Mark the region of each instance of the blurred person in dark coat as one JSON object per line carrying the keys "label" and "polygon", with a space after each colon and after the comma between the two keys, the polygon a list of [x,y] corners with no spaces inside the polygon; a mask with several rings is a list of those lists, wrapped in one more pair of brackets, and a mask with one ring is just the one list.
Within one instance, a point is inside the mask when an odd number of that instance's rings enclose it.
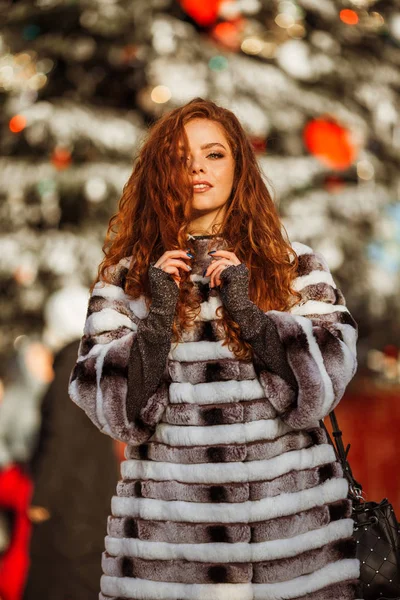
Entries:
{"label": "blurred person in dark coat", "polygon": [[[33,527],[30,548],[31,563],[23,600],[98,600],[98,582],[101,575],[100,557],[104,546],[104,530],[109,510],[110,498],[114,494],[118,476],[118,462],[114,451],[113,440],[99,431],[87,418],[84,412],[70,401],[67,390],[68,378],[77,355],[79,340],[75,339],[56,352],[53,365],[54,377],[43,398],[41,409],[41,425],[36,448],[31,463],[34,489],[30,511]],[[68,303],[69,315],[75,311],[75,319],[81,325],[82,313],[77,319],[78,308],[73,306],[67,293],[63,291],[48,305],[47,320],[58,324],[58,335],[65,322],[65,308]],[[65,339],[73,337],[70,326],[70,334],[61,336]],[[58,317],[64,312],[64,323]]]}

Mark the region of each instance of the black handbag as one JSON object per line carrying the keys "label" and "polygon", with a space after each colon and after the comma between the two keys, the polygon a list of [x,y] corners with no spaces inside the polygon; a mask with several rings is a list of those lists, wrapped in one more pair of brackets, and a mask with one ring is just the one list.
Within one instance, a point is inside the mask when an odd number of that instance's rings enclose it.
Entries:
{"label": "black handbag", "polygon": [[386,497],[380,503],[364,500],[361,484],[356,481],[352,473],[347,457],[350,447],[350,443],[345,450],[342,439],[342,434],[333,410],[329,416],[331,421],[334,444],[323,421],[320,421],[335,451],[336,456],[342,466],[344,475],[349,483],[348,497],[353,502],[352,517],[354,521],[354,530],[353,535],[357,542],[356,556],[360,561],[360,585],[364,600],[371,600],[400,599],[400,525],[396,518],[394,510]]}

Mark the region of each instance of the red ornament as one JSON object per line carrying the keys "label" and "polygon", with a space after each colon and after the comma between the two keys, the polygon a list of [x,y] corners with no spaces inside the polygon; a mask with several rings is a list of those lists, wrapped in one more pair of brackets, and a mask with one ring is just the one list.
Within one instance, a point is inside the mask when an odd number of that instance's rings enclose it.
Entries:
{"label": "red ornament", "polygon": [[17,133],[23,130],[26,126],[27,122],[26,118],[22,115],[18,114],[11,118],[9,122],[9,128],[11,132],[16,133]]}
{"label": "red ornament", "polygon": [[325,189],[331,193],[337,193],[341,191],[345,186],[345,183],[342,178],[337,176],[338,175],[330,175],[325,178],[324,185]]}
{"label": "red ornament", "polygon": [[259,154],[261,153],[265,153],[267,144],[265,138],[255,137],[250,137],[250,142],[255,153]]}
{"label": "red ornament", "polygon": [[245,25],[245,19],[240,18],[230,20],[218,23],[212,30],[212,36],[219,42],[232,51],[238,51],[241,45],[242,37],[241,33]]}
{"label": "red ornament", "polygon": [[308,123],[305,127],[303,133],[304,144],[311,154],[312,154],[328,167],[339,170],[345,170],[352,164],[356,157],[358,150],[351,141],[350,136],[350,132],[331,118],[318,118]]}
{"label": "red ornament", "polygon": [[72,159],[70,151],[64,148],[60,147],[56,147],[53,152],[51,159],[52,164],[58,169],[61,170],[69,167],[70,163],[71,163]]}
{"label": "red ornament", "polygon": [[202,27],[208,27],[213,25],[217,19],[221,0],[203,0],[200,2],[197,0],[180,0],[181,7],[188,15]]}
{"label": "red ornament", "polygon": [[340,19],[346,24],[350,25],[354,25],[358,23],[359,19],[358,15],[354,10],[348,9],[344,9],[340,11],[339,16],[340,14]]}
{"label": "red ornament", "polygon": [[0,598],[7,600],[19,600],[22,596],[30,563],[29,554],[29,544],[31,533],[31,524],[28,514],[28,510],[31,500],[33,485],[29,476],[22,468],[16,465],[11,465],[0,471],[0,508],[9,510],[14,515],[10,544],[0,559]]}

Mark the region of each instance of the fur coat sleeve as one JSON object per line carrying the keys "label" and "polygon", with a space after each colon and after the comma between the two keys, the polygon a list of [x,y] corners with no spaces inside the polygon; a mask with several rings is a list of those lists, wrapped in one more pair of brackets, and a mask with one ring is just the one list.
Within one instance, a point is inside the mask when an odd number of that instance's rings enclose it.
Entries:
{"label": "fur coat sleeve", "polygon": [[[79,348],[77,361],[70,376],[68,389],[71,399],[83,409],[98,429],[116,439],[135,445],[147,441],[152,434],[163,413],[168,401],[168,385],[163,379],[168,353],[170,349],[171,328],[175,307],[175,298],[171,298],[171,302],[166,301],[166,310],[147,309],[143,296],[135,300],[124,292],[125,278],[132,257],[123,259],[111,269],[112,283],[97,281],[89,301],[85,325]],[[157,269],[158,277],[168,278],[167,274]],[[176,285],[163,281],[160,286]],[[140,399],[141,406],[131,406]]]}
{"label": "fur coat sleeve", "polygon": [[[265,366],[259,374],[259,379],[268,398],[284,422],[294,429],[301,429],[314,426],[334,409],[342,397],[348,384],[355,374],[357,366],[356,346],[358,326],[347,308],[345,298],[333,279],[326,261],[322,254],[314,251],[307,245],[295,242],[292,245],[299,259],[299,270],[291,286],[301,293],[302,299],[287,312],[272,310],[265,313],[248,300],[248,281],[246,281],[246,299],[242,293],[242,301],[238,301],[238,286],[231,313],[240,326],[245,339],[252,345]],[[246,274],[239,275],[243,264],[230,267],[222,272],[222,279],[230,281],[235,272],[244,280]],[[224,293],[229,311],[229,286]],[[288,377],[288,366],[292,372]]]}

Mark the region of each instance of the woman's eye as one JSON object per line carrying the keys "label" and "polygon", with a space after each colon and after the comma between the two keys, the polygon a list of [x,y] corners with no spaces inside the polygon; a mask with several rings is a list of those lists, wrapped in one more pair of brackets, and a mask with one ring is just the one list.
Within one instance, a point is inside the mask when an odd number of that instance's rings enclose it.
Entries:
{"label": "woman's eye", "polygon": [[223,157],[224,155],[220,153],[216,152],[215,153],[211,153],[207,156],[217,156],[219,158]]}

